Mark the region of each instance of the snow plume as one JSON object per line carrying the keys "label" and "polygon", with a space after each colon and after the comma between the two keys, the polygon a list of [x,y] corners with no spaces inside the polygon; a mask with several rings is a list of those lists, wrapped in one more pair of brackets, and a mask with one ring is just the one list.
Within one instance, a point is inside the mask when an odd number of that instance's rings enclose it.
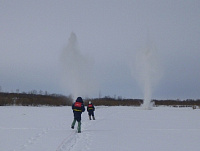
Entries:
{"label": "snow plume", "polygon": [[152,95],[153,91],[160,80],[162,76],[162,70],[160,67],[158,55],[157,50],[156,52],[155,46],[151,45],[148,45],[147,47],[139,51],[135,54],[134,53],[135,58],[132,65],[132,74],[133,76],[137,81],[143,92],[144,97],[143,99],[144,102],[142,106],[145,109],[152,109],[152,105],[151,101],[152,99]]}
{"label": "snow plume", "polygon": [[64,49],[62,54],[61,59],[63,67],[63,79],[62,83],[65,89],[71,92],[74,98],[75,98],[79,96],[85,97],[89,97],[87,96],[90,95],[95,91],[95,87],[96,85],[93,78],[95,77],[93,76],[92,75],[93,71],[93,67],[94,63],[93,59],[89,58],[88,56],[84,56],[81,52],[79,48],[76,34],[72,32],[69,39],[67,47]]}

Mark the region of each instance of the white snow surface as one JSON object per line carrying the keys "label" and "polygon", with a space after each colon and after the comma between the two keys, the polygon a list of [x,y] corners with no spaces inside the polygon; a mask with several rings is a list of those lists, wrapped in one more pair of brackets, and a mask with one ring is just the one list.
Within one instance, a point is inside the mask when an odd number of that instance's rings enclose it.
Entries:
{"label": "white snow surface", "polygon": [[95,112],[96,120],[89,120],[86,111],[82,115],[82,133],[76,133],[77,123],[75,129],[71,129],[71,125],[73,118],[71,107],[36,107],[8,106],[6,107],[0,107],[0,150],[3,151],[190,151],[200,151],[200,110],[198,109],[194,110],[191,108],[156,107],[151,110],[145,110],[139,107],[107,107],[105,106],[97,107]]}

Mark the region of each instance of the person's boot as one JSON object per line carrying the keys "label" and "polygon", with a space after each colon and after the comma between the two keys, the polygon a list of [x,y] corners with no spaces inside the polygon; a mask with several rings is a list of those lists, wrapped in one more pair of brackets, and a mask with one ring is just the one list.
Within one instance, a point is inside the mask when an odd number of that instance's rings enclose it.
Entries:
{"label": "person's boot", "polygon": [[89,120],[91,120],[91,116],[89,116]]}
{"label": "person's boot", "polygon": [[93,119],[94,121],[95,119],[94,115],[93,117],[92,115]]}
{"label": "person's boot", "polygon": [[81,133],[81,121],[79,121],[78,124],[78,133]]}
{"label": "person's boot", "polygon": [[76,122],[75,118],[72,123],[71,127],[73,130]]}

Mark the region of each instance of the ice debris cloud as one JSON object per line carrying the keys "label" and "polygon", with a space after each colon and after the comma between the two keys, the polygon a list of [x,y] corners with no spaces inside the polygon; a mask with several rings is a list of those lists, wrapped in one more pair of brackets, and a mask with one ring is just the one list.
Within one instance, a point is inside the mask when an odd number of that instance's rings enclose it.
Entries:
{"label": "ice debris cloud", "polygon": [[151,45],[147,45],[145,48],[141,49],[134,54],[134,58],[132,61],[131,65],[131,69],[132,75],[137,82],[143,93],[143,102],[144,100],[142,107],[145,109],[152,109],[152,102],[151,104],[152,96],[153,92],[157,86],[163,74],[158,55],[158,53],[155,46],[152,43]]}
{"label": "ice debris cloud", "polygon": [[69,38],[68,43],[66,47],[63,51],[61,56],[61,60],[63,69],[62,76],[62,82],[63,88],[69,91],[75,98],[79,96],[87,97],[88,96],[92,94],[93,94],[97,87],[93,74],[94,66],[94,60],[86,55],[85,55],[80,51],[76,34],[72,32]]}

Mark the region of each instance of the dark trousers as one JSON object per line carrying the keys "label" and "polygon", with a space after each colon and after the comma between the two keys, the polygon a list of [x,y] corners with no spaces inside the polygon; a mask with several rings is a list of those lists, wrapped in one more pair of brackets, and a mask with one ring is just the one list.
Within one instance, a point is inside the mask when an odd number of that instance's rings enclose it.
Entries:
{"label": "dark trousers", "polygon": [[94,111],[89,111],[88,114],[90,116],[94,116]]}

